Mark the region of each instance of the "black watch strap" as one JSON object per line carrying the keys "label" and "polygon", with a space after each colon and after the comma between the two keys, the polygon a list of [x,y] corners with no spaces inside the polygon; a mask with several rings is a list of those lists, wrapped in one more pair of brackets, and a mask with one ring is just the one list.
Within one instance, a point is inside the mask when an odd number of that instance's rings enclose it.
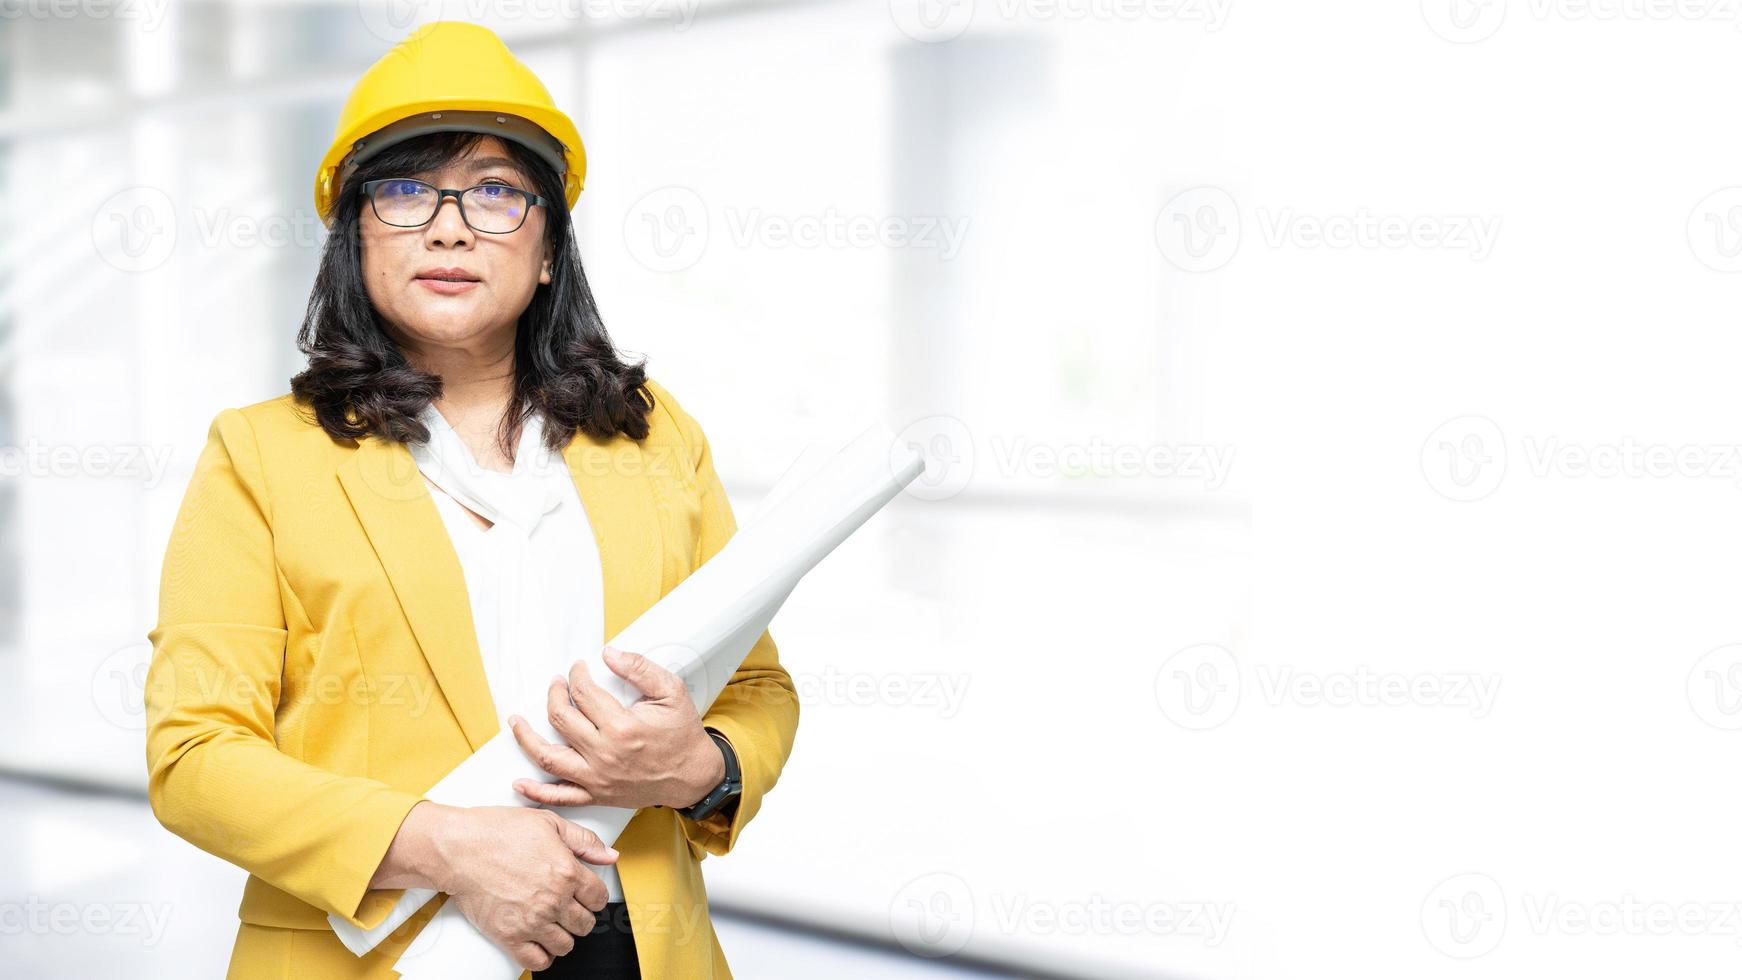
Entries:
{"label": "black watch strap", "polygon": [[729,742],[716,730],[709,728],[707,732],[721,750],[725,764],[725,774],[722,780],[701,800],[691,806],[677,809],[678,814],[693,820],[700,820],[717,812],[742,792],[741,771],[735,752]]}

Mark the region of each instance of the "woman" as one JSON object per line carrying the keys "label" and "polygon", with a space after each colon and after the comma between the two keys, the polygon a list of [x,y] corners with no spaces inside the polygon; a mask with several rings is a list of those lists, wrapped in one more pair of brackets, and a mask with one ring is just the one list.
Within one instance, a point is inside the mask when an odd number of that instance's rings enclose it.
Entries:
{"label": "woman", "polygon": [[[154,813],[169,830],[248,871],[229,977],[382,978],[446,899],[532,976],[730,977],[708,918],[699,860],[729,852],[791,751],[799,713],[793,686],[766,632],[705,717],[698,717],[677,677],[633,652],[609,652],[603,663],[646,695],[628,709],[602,694],[585,663],[600,646],[723,546],[736,527],[701,428],[665,389],[619,358],[602,326],[582,270],[569,215],[585,172],[579,137],[539,83],[487,29],[445,21],[419,30],[370,69],[350,96],[316,198],[331,229],[299,341],[309,363],[282,397],[217,413],[167,546],[147,696],[149,791]],[[449,807],[424,799],[427,789],[497,732],[530,677],[565,744],[546,743],[514,718],[505,723],[552,781],[503,788],[534,804],[625,806],[639,811],[612,848],[547,810],[527,806]],[[351,955],[328,925],[328,913],[372,929],[408,886],[443,892],[368,956]]]}

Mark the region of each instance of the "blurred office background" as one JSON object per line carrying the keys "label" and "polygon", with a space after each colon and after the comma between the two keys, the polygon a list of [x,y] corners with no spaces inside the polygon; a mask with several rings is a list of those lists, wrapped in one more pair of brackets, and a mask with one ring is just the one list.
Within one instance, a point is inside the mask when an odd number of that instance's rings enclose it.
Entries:
{"label": "blurred office background", "polygon": [[[242,873],[166,834],[143,803],[142,680],[164,543],[212,415],[279,394],[302,362],[293,342],[324,235],[310,202],[313,173],[350,84],[394,42],[427,19],[470,19],[495,28],[581,125],[591,168],[576,214],[587,268],[610,330],[703,423],[741,519],[808,438],[881,419],[928,446],[942,465],[816,571],[772,630],[805,696],[801,739],[778,790],[737,852],[705,865],[725,945],[739,976],[1177,975],[1239,971],[1242,946],[1163,923],[1078,924],[1071,911],[1105,903],[1141,917],[1235,898],[1213,855],[1165,854],[1145,831],[1165,798],[1149,745],[1166,725],[1151,690],[1159,650],[1241,641],[1248,514],[1222,391],[1211,281],[1169,288],[1153,232],[1169,169],[1186,168],[1165,104],[1211,35],[1193,24],[1031,25],[997,16],[953,37],[881,2],[725,2],[696,5],[176,3],[65,15],[27,6],[0,21],[0,154],[9,203],[0,338],[5,443],[86,460],[4,484],[0,765],[20,780],[6,790],[0,901],[161,905],[169,915],[160,936],[23,928],[0,936],[0,956],[34,975],[218,975],[232,942]],[[1035,736],[1101,716],[1112,750],[1089,756],[1082,739]],[[1105,821],[1098,845],[1079,836],[1083,820]]]}
{"label": "blurred office background", "polygon": [[[1379,977],[1734,975],[1737,935],[1718,924],[1742,877],[1729,826],[1742,675],[1734,610],[1738,480],[1721,460],[1737,439],[1735,276],[1742,264],[1742,133],[1732,123],[1736,19],[1692,6],[1187,0],[802,0],[55,4],[0,0],[0,444],[11,451],[0,489],[0,962],[5,976],[216,976],[227,960],[242,874],[159,829],[144,802],[141,693],[164,541],[214,414],[281,394],[301,362],[293,343],[323,240],[310,189],[344,94],[362,70],[422,21],[467,18],[496,28],[580,124],[591,167],[576,213],[587,268],[610,330],[702,422],[741,520],[806,438],[882,418],[933,455],[929,474],[805,580],[772,629],[805,700],[797,747],[780,784],[734,854],[704,864],[723,942],[738,976]],[[1667,911],[1667,928],[1626,923],[1626,900]]]}

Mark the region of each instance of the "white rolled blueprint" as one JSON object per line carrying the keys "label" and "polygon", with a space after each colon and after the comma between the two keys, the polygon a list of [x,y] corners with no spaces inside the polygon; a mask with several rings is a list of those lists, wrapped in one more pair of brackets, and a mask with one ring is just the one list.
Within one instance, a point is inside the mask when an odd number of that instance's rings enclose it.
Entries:
{"label": "white rolled blueprint", "polygon": [[[706,713],[801,578],[924,470],[924,458],[911,446],[899,444],[886,426],[877,423],[844,444],[809,446],[767,496],[763,505],[713,556],[607,643],[649,657],[682,678],[699,715]],[[405,980],[515,980],[523,970],[489,940],[451,903],[445,903],[394,965]],[[515,778],[549,779],[522,751],[505,721],[510,709],[504,707],[502,730],[424,794],[432,801],[454,806],[533,805],[510,787]],[[332,914],[328,920],[344,945],[359,957],[372,950],[438,893],[430,889],[408,889],[382,924],[365,931]],[[612,844],[636,812],[622,807],[587,806],[552,809]],[[545,708],[546,678],[540,677],[537,688],[512,708],[549,742],[563,741],[550,726]],[[639,692],[604,666],[598,651],[580,651],[596,682],[626,706],[641,698]]]}

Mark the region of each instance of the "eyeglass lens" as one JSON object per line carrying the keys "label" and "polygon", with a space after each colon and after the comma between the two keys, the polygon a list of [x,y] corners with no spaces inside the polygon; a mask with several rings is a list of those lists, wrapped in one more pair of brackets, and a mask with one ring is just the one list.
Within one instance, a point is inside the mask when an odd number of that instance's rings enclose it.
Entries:
{"label": "eyeglass lens", "polygon": [[[526,216],[526,196],[517,189],[504,185],[483,184],[467,189],[461,195],[463,217],[474,230],[486,233],[508,233],[520,228]],[[432,219],[441,196],[432,185],[417,180],[392,180],[374,187],[373,204],[379,218],[389,224],[405,227],[421,226]]]}

